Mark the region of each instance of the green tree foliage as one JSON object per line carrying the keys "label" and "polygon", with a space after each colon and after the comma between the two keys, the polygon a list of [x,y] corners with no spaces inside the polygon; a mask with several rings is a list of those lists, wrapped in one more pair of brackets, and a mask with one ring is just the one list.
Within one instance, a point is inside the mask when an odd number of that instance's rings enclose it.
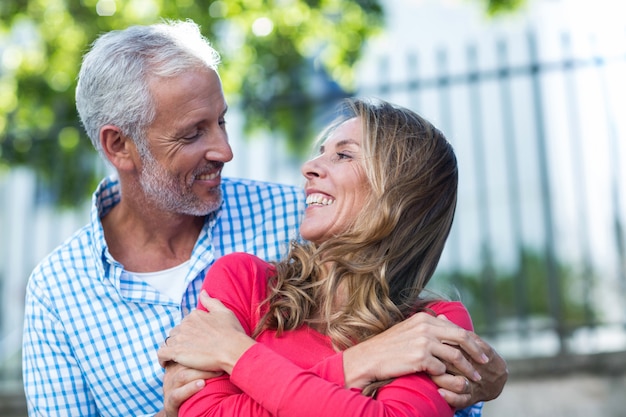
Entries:
{"label": "green tree foliage", "polygon": [[488,16],[495,16],[508,13],[514,12],[518,10],[526,4],[526,0],[481,0],[484,4],[484,6]]}
{"label": "green tree foliage", "polygon": [[[530,249],[522,249],[518,266],[510,271],[501,270],[493,271],[493,282],[486,282],[484,270],[476,273],[469,271],[458,271],[450,273],[440,273],[435,281],[447,283],[454,286],[463,296],[463,302],[468,306],[477,331],[484,332],[488,329],[502,328],[507,323],[515,323],[518,318],[530,318],[546,323],[554,323],[553,317],[554,309],[558,308],[566,328],[570,329],[582,325],[592,325],[598,318],[589,300],[589,290],[595,277],[584,274],[572,265],[558,263],[555,277],[549,277],[546,258],[543,253]],[[558,300],[550,299],[548,285],[550,278],[560,282],[561,292]],[[517,320],[517,326],[525,325]]]}
{"label": "green tree foliage", "polygon": [[[383,14],[380,0],[21,0],[1,0],[0,5],[0,170],[14,164],[24,164],[35,168],[53,200],[70,205],[90,194],[97,180],[94,173],[95,153],[80,127],[74,105],[74,89],[81,56],[99,33],[136,24],[149,24],[164,19],[193,19],[222,54],[223,64],[221,71],[225,91],[232,104],[244,109],[248,132],[255,128],[282,132],[292,150],[303,149],[311,136],[310,127],[315,104],[352,87],[353,65],[361,54],[364,41],[382,28]],[[508,9],[523,0],[481,0],[488,14]],[[336,90],[327,90],[328,84],[315,83],[315,75],[321,73],[336,84]]]}
{"label": "green tree foliage", "polygon": [[301,106],[298,112],[293,111],[293,99],[315,95],[305,80],[313,67],[323,70],[344,88],[350,88],[352,81],[352,66],[360,55],[363,42],[382,26],[382,10],[377,0],[176,0],[3,0],[0,4],[0,167],[15,164],[26,164],[35,168],[43,180],[62,185],[52,193],[62,202],[70,204],[87,195],[94,188],[94,153],[79,124],[74,105],[74,88],[82,54],[99,33],[138,24],[147,24],[166,19],[193,19],[222,55],[223,64],[221,73],[227,97],[245,110],[249,128],[256,127],[280,130],[293,140],[292,148],[297,148],[299,140],[306,140],[308,132],[304,130],[307,106]]}

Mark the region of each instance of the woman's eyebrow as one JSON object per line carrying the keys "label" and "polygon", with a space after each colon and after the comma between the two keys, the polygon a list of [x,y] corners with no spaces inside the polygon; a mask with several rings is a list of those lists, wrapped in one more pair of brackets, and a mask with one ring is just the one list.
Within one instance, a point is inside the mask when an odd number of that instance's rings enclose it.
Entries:
{"label": "woman's eyebrow", "polygon": [[338,147],[352,144],[353,145],[360,146],[360,144],[356,141],[352,139],[345,139],[338,141],[335,146]]}

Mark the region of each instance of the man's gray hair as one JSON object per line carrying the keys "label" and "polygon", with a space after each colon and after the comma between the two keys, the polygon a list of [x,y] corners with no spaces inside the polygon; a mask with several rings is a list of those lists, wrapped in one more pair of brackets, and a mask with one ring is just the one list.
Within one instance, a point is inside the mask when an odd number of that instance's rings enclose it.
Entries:
{"label": "man's gray hair", "polygon": [[95,148],[102,154],[99,138],[99,133],[102,126],[109,124],[119,127],[124,134],[132,138],[141,150],[146,150],[145,131],[155,118],[155,105],[147,84],[152,77],[173,77],[190,70],[207,69],[216,70],[220,60],[219,54],[200,32],[198,25],[191,21],[168,21],[147,26],[132,26],[124,30],[112,31],[102,35],[95,40],[89,52],[85,54],[79,74],[76,92],[76,104],[80,119]]}

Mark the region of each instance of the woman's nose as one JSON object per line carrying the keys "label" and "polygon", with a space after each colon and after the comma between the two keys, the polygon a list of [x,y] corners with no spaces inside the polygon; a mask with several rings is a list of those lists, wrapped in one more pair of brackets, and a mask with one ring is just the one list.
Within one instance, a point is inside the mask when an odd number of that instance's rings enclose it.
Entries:
{"label": "woman's nose", "polygon": [[306,161],[302,166],[301,171],[302,175],[307,179],[310,179],[316,177],[320,177],[323,171],[318,157]]}

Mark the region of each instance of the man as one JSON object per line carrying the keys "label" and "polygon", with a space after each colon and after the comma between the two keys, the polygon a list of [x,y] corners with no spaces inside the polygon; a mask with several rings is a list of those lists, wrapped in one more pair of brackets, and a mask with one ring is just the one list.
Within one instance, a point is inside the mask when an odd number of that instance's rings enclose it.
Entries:
{"label": "man", "polygon": [[[217,70],[218,55],[192,22],[174,22],[111,32],[100,37],[83,59],[76,94],[77,106],[82,123],[97,150],[116,170],[117,175],[103,180],[95,192],[90,223],[44,259],[32,273],[27,287],[23,355],[24,383],[30,414],[43,416],[138,415],[164,414],[163,383],[168,411],[175,414],[180,403],[195,391],[194,381],[211,376],[199,371],[169,369],[165,380],[155,353],[171,329],[196,305],[204,273],[217,257],[236,251],[250,252],[271,261],[285,253],[289,241],[297,237],[297,227],[304,202],[300,189],[273,184],[220,178],[223,165],[233,157],[225,127],[227,107]],[[441,376],[449,402],[464,406],[499,395],[506,378],[505,362],[487,346],[481,345],[483,351],[495,356],[488,368],[475,364],[481,372],[495,375],[470,384],[464,377]],[[480,356],[479,342],[471,335],[437,323],[432,344],[445,353],[431,354],[436,363],[449,362],[471,376],[472,365],[460,355],[448,354],[441,335],[457,333],[461,346],[474,357]],[[399,326],[366,346],[367,359],[387,364],[383,346],[406,340],[414,329]]]}

